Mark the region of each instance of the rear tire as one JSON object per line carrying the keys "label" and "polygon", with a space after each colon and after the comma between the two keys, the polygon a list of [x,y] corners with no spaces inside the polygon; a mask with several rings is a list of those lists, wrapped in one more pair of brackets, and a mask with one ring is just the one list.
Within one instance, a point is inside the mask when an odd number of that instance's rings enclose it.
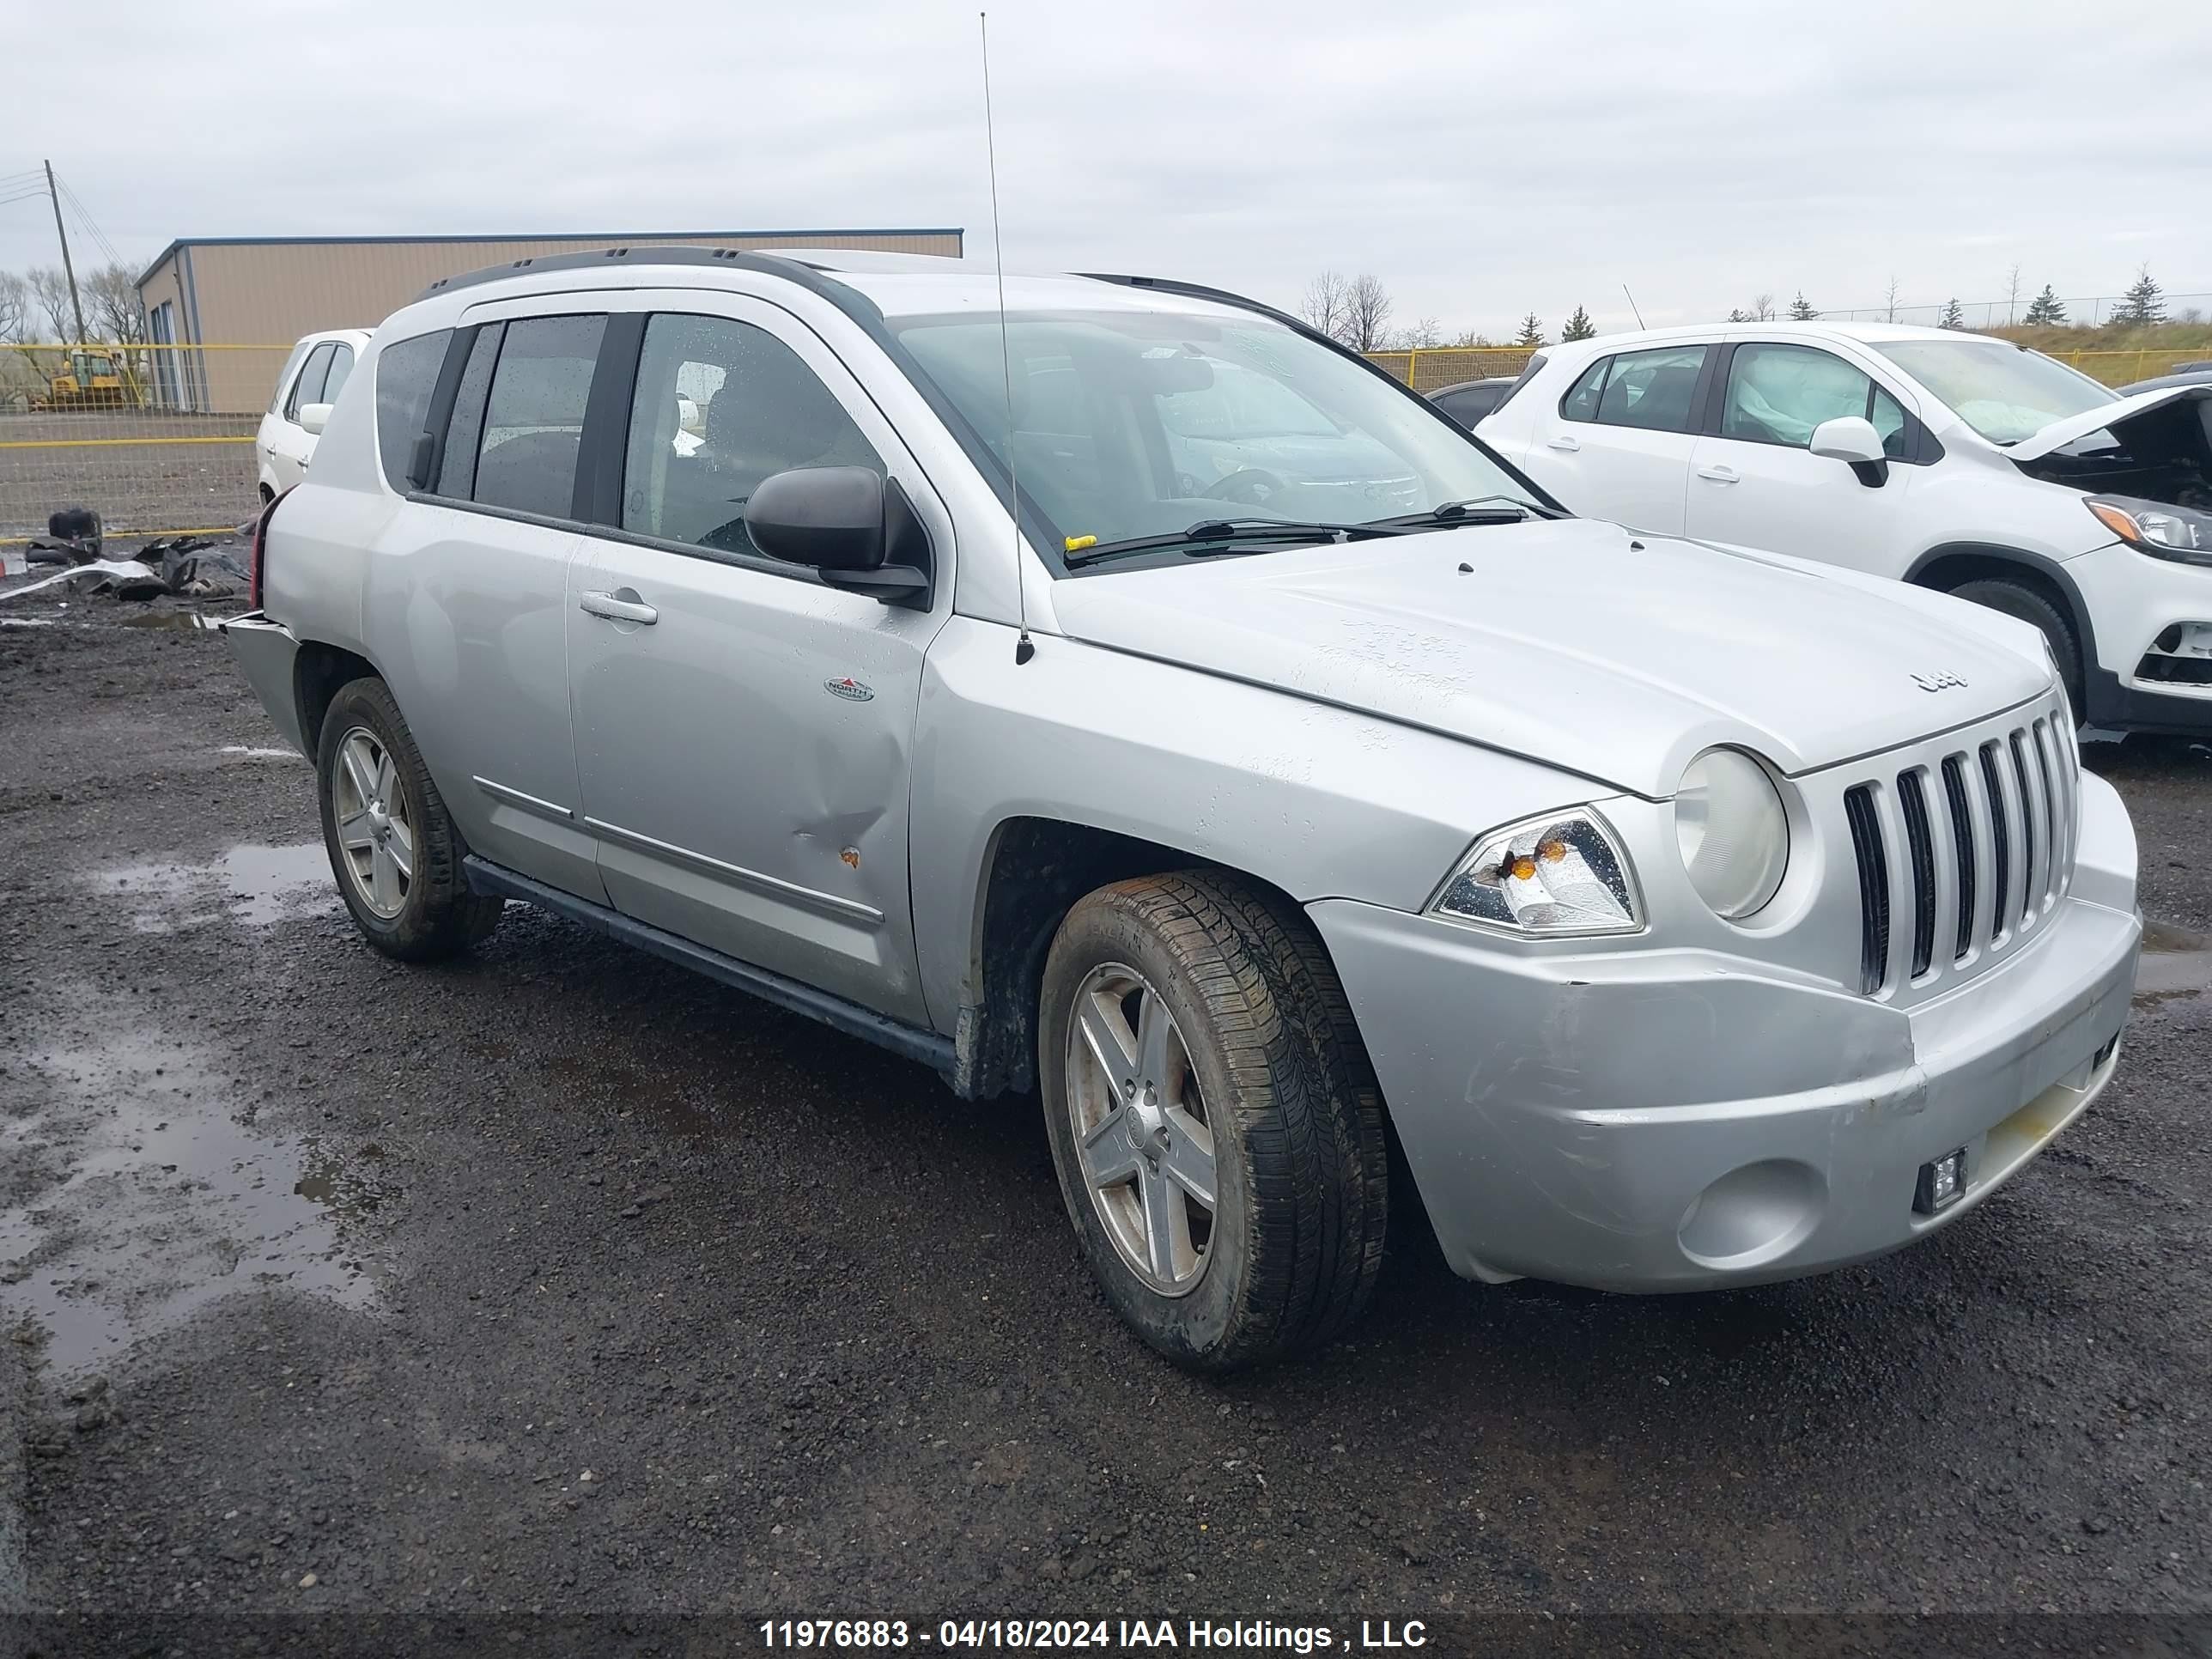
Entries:
{"label": "rear tire", "polygon": [[340,687],[324,716],[318,748],[318,790],[326,848],[341,896],[366,939],[383,953],[410,963],[441,959],[489,937],[501,914],[501,899],[470,891],[461,865],[467,852],[388,690],[380,678],[362,678]]}
{"label": "rear tire", "polygon": [[2085,721],[2083,662],[2077,632],[2070,616],[2044,593],[2024,584],[1999,577],[1972,580],[1951,590],[1952,596],[1979,605],[2037,627],[2044,634],[2057,666],[2076,725]]}
{"label": "rear tire", "polygon": [[1341,988],[1304,918],[1280,898],[1231,876],[1189,872],[1121,883],[1088,895],[1065,918],[1048,956],[1042,990],[1039,1066],[1048,1131],[1068,1213],[1109,1302],[1146,1342],[1180,1365],[1215,1373],[1262,1363],[1337,1336],[1365,1307],[1381,1266],[1388,1218],[1388,1157],[1381,1097]]}

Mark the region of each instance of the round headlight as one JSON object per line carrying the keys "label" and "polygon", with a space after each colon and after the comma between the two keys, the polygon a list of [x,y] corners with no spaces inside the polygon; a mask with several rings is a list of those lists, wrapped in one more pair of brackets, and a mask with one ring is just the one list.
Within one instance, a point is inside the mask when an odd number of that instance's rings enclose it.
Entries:
{"label": "round headlight", "polygon": [[1686,770],[1675,797],[1675,821],[1680,854],[1692,885],[1707,905],[1723,919],[1740,920],[1755,914],[1771,899],[1780,885],[1788,860],[1789,836],[1787,810],[1765,769],[1745,753],[1720,748],[1700,756]]}

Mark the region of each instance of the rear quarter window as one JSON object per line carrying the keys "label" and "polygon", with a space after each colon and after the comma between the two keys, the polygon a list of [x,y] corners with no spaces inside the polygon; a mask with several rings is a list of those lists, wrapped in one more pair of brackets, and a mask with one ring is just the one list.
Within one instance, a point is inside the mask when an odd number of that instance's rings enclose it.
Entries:
{"label": "rear quarter window", "polygon": [[433,392],[450,342],[450,329],[388,343],[378,354],[375,373],[378,443],[381,468],[391,488],[404,495],[416,487],[406,475],[416,441],[425,430]]}

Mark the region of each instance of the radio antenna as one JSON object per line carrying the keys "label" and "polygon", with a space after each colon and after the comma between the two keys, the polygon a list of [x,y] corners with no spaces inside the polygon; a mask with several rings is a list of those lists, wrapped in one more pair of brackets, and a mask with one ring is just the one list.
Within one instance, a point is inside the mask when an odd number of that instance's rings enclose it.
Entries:
{"label": "radio antenna", "polygon": [[1010,514],[1013,522],[1014,574],[1017,587],[1018,635],[1015,650],[1016,665],[1026,664],[1036,653],[1026,624],[1026,565],[1022,556],[1017,449],[1015,443],[1010,341],[1004,289],[1004,255],[995,168],[995,143],[991,100],[988,34],[988,11],[979,15],[995,272],[1002,351],[1002,370],[1006,415],[1006,459],[1010,480]]}
{"label": "radio antenna", "polygon": [[1013,347],[1006,337],[1006,240],[998,226],[998,135],[991,125],[991,12],[975,12],[975,27],[982,37],[982,142],[991,170],[991,264],[998,266],[998,361],[1006,384],[1006,481],[1013,498],[1008,511],[1013,520],[1013,609],[1022,622],[1022,635],[1013,641],[1013,662],[1023,665],[1038,653],[1029,635],[1029,570],[1022,561],[1022,466],[1013,453]]}
{"label": "radio antenna", "polygon": [[1624,282],[1623,286],[1624,294],[1628,299],[1632,307],[1632,312],[1636,315],[1638,329],[1643,330],[1645,325],[1627,285]]}

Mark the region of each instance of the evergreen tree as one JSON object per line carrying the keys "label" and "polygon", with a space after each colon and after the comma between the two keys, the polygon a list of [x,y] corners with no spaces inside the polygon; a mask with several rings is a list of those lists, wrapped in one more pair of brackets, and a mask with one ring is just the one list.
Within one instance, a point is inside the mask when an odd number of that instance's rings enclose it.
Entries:
{"label": "evergreen tree", "polygon": [[2147,325],[2161,323],[2167,320],[2162,289],[2151,275],[2148,265],[2140,266],[2137,280],[2130,289],[2112,319],[2115,324]]}
{"label": "evergreen tree", "polygon": [[1789,309],[1789,314],[1791,319],[1801,321],[1815,320],[1820,313],[1808,302],[1800,289]]}
{"label": "evergreen tree", "polygon": [[1564,343],[1594,338],[1597,331],[1583,307],[1577,306],[1563,328],[1560,338]]}
{"label": "evergreen tree", "polygon": [[1962,331],[1966,327],[1962,308],[1959,301],[1954,296],[1948,303],[1940,319],[1939,326],[1949,330]]}
{"label": "evergreen tree", "polygon": [[1540,347],[1547,343],[1540,321],[1533,311],[1525,316],[1520,332],[1515,342],[1517,346],[1531,348]]}
{"label": "evergreen tree", "polygon": [[2023,322],[2031,326],[2063,325],[2068,320],[2064,302],[2057,296],[2051,284],[2047,283],[2030,302],[2024,314]]}

